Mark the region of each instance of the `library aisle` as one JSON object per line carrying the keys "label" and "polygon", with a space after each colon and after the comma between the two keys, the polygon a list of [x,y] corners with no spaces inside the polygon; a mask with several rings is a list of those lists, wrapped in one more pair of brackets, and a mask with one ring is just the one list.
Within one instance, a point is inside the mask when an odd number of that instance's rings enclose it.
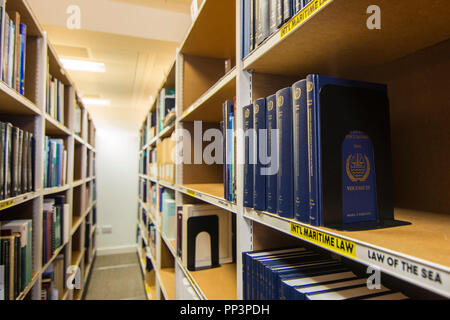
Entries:
{"label": "library aisle", "polygon": [[152,317],[161,305],[170,319],[205,311],[213,319],[213,309],[231,317],[246,303],[245,315],[268,312],[271,306],[311,306],[310,300],[450,300],[450,91],[450,1],[321,0],[0,0],[0,300],[55,300],[140,300]]}

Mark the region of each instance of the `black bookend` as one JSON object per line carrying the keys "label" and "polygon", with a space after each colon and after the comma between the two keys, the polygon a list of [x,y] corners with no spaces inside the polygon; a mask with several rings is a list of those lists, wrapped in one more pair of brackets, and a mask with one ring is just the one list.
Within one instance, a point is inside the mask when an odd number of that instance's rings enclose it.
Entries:
{"label": "black bookend", "polygon": [[[187,258],[188,256],[187,266],[188,270],[193,271],[218,267],[220,266],[219,261],[219,221],[217,215],[209,215],[207,216],[190,217],[187,222]],[[211,246],[211,266],[196,268],[196,237],[202,232],[207,232],[210,236]]]}

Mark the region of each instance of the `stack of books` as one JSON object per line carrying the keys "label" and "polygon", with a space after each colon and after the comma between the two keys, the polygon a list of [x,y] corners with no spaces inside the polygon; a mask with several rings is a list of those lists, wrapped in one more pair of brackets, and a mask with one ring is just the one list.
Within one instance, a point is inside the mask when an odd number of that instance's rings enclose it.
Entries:
{"label": "stack of books", "polygon": [[0,200],[17,196],[21,194],[33,191],[34,163],[34,141],[33,134],[14,126],[10,123],[0,122]]}
{"label": "stack of books", "polygon": [[53,256],[56,250],[69,240],[69,204],[66,204],[66,200],[65,196],[54,196],[51,198],[44,198],[43,225],[43,264],[45,265]]}
{"label": "stack of books", "polygon": [[64,186],[67,182],[67,151],[64,145],[63,139],[54,139],[45,137],[45,153],[44,176],[44,187],[48,188],[51,187]]}
{"label": "stack of books", "polygon": [[32,253],[33,247],[32,224],[32,220],[14,220],[10,221],[0,221],[0,295],[0,300],[12,300],[16,299],[32,280]]}
{"label": "stack of books", "polygon": [[[60,81],[49,74],[48,73],[47,84],[47,88],[46,111],[51,117],[55,119],[59,122],[63,124],[65,123],[65,117],[64,113],[65,109],[65,105],[64,84]],[[78,129],[76,124],[76,126],[76,132]],[[76,115],[76,119],[79,117]]]}
{"label": "stack of books", "polygon": [[23,95],[25,91],[25,77],[26,55],[27,27],[23,22],[22,24],[20,13],[15,11],[11,12],[6,12],[6,0],[0,0],[0,47],[2,79],[7,85]]}

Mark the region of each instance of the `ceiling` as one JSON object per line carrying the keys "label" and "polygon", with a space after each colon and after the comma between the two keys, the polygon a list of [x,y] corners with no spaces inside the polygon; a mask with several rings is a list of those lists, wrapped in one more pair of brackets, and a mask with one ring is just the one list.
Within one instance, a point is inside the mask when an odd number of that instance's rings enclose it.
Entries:
{"label": "ceiling", "polygon": [[[93,116],[95,122],[109,122],[107,126],[118,125],[137,129],[150,105],[151,97],[156,97],[158,89],[174,59],[176,49],[182,41],[191,22],[189,11],[190,0],[27,0],[47,34],[59,57],[66,57],[105,63],[106,73],[99,73],[68,71],[81,95],[106,99],[112,101],[109,107],[88,107]],[[67,22],[71,14],[66,12],[70,5],[76,5],[80,10],[81,29],[68,29]]]}

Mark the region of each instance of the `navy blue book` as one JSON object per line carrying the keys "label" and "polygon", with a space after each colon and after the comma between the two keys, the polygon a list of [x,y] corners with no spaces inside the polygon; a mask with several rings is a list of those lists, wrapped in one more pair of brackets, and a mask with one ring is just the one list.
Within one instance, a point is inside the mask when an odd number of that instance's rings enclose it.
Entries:
{"label": "navy blue book", "polygon": [[266,176],[263,170],[265,169],[266,165],[267,152],[266,127],[266,98],[261,98],[255,101],[253,110],[254,112],[253,120],[255,132],[256,160],[254,167],[254,200],[253,207],[255,210],[264,211],[266,210],[266,190],[265,185]]}
{"label": "navy blue book", "polygon": [[226,133],[225,138],[225,145],[224,149],[226,157],[226,161],[224,165],[226,169],[225,171],[224,184],[224,199],[230,200],[230,196],[232,191],[230,187],[231,175],[232,164],[231,153],[232,141],[230,141],[230,137],[229,133],[231,129],[231,121],[233,117],[234,110],[234,106],[233,101],[228,100],[223,103],[223,117],[225,133]]}
{"label": "navy blue book", "polygon": [[276,94],[267,97],[266,102],[267,109],[266,114],[267,141],[267,148],[270,161],[269,166],[274,169],[268,169],[276,171],[272,174],[267,174],[266,177],[266,211],[272,213],[277,213],[277,181],[278,165],[277,146],[278,138],[276,134],[277,125],[276,110]]}
{"label": "navy blue book", "polygon": [[270,34],[270,7],[269,0],[255,0],[255,9],[258,11],[255,11],[255,47],[261,44]]}
{"label": "navy blue book", "polygon": [[283,0],[283,23],[287,22],[293,15],[294,8],[293,7],[293,0]]}
{"label": "navy blue book", "polygon": [[276,21],[277,27],[281,27],[282,26],[284,22],[283,15],[283,4],[284,0],[275,0],[277,1],[276,8]]}
{"label": "navy blue book", "polygon": [[255,48],[255,1],[257,0],[243,0],[245,1],[249,1],[250,3],[250,52],[254,50]]}
{"label": "navy blue book", "polygon": [[293,141],[294,175],[294,209],[296,221],[297,220],[304,223],[309,223],[309,181],[308,158],[307,145],[308,147],[307,112],[307,102],[306,79],[294,83],[292,87],[293,109]]}
{"label": "navy blue book", "polygon": [[250,19],[251,15],[251,10],[250,5],[252,0],[242,0],[243,7],[242,14],[243,27],[242,34],[243,43],[242,44],[242,58],[244,58],[249,54],[251,50],[250,48],[251,34],[250,36],[251,30],[251,26],[252,19]]}
{"label": "navy blue book", "polygon": [[311,165],[309,177],[310,181],[310,224],[318,226],[325,226],[338,229],[353,230],[380,228],[405,224],[405,222],[394,221],[389,106],[386,85],[346,80],[309,74],[307,78],[308,102],[308,121],[312,132],[308,137],[309,148],[308,157]]}
{"label": "navy blue book", "polygon": [[294,0],[294,14],[298,13],[303,7],[303,0]]}
{"label": "navy blue book", "polygon": [[292,107],[291,86],[278,91],[276,94],[277,104],[276,102],[277,114],[278,142],[278,160],[279,168],[277,178],[277,214],[286,218],[294,218],[293,180],[293,156],[292,152],[293,146],[292,113]]}
{"label": "navy blue book", "polygon": [[244,138],[245,152],[244,177],[244,195],[243,193],[244,207],[253,208],[253,174],[254,152],[254,145],[253,122],[253,105],[248,105],[243,108],[243,112],[244,118],[243,128],[245,136]]}
{"label": "navy blue book", "polygon": [[270,34],[272,34],[276,32],[278,28],[277,25],[277,0],[270,0],[269,7],[269,30]]}

